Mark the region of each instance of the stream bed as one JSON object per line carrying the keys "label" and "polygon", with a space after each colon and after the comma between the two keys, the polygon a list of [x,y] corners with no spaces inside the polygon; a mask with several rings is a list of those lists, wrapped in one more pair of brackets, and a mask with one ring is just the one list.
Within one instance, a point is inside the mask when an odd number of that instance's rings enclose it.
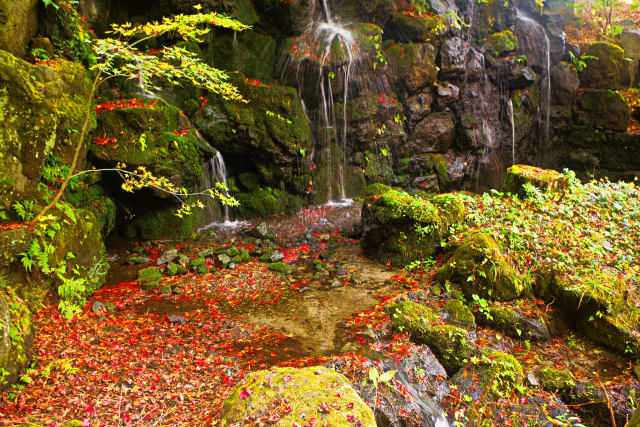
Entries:
{"label": "stream bed", "polygon": [[[294,214],[264,219],[265,229],[277,236],[275,243],[246,234],[259,221],[213,225],[189,241],[117,242],[111,252],[110,283],[94,294],[81,314],[72,322],[64,321],[53,306],[38,312],[33,378],[3,408],[13,422],[33,421],[47,423],[76,419],[87,425],[145,424],[154,425],[215,423],[221,404],[247,372],[277,366],[331,366],[347,376],[364,400],[374,408],[378,425],[451,426],[462,416],[488,420],[517,420],[524,425],[553,425],[576,416],[590,417],[584,425],[608,425],[612,410],[618,422],[631,415],[638,385],[630,364],[564,327],[546,341],[524,341],[480,325],[468,335],[478,345],[514,355],[524,368],[523,388],[497,403],[469,400],[476,387],[459,378],[455,384],[429,348],[412,341],[408,334],[393,329],[384,308],[396,299],[419,301],[440,313],[452,294],[432,281],[432,271],[395,269],[363,257],[357,237],[361,205],[355,202],[305,209]],[[145,291],[136,280],[138,271],[174,250],[192,260],[203,254],[221,253],[233,248],[252,254],[249,260],[228,268],[215,268],[215,257],[206,259],[211,272],[164,275],[162,291]],[[598,384],[599,397],[608,398],[567,407],[555,394],[537,388],[534,372],[541,367],[569,369],[577,381]],[[258,255],[269,247],[292,271],[288,275],[269,270]],[[370,370],[397,372],[388,385],[371,385]],[[543,301],[526,301],[529,310],[548,310]],[[145,264],[126,264],[132,255],[148,257]]]}

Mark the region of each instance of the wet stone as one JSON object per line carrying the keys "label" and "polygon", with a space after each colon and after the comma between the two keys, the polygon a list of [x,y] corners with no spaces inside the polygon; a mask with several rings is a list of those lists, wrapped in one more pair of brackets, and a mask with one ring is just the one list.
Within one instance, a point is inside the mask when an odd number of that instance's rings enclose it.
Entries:
{"label": "wet stone", "polygon": [[271,262],[275,262],[282,261],[284,258],[284,254],[281,252],[274,252],[269,258],[269,259]]}
{"label": "wet stone", "polygon": [[127,259],[127,263],[130,264],[146,264],[152,261],[149,257],[140,255],[132,255]]}
{"label": "wet stone", "polygon": [[168,250],[161,255],[159,257],[156,264],[159,265],[167,264],[168,263],[175,260],[179,257],[178,250],[174,248]]}

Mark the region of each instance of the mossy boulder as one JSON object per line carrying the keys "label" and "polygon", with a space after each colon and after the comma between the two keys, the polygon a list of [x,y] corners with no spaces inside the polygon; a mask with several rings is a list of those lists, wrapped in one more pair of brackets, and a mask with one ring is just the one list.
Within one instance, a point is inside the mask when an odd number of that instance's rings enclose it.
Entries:
{"label": "mossy boulder", "polygon": [[83,188],[70,192],[66,194],[66,200],[76,208],[83,208],[89,210],[94,214],[100,225],[103,237],[108,236],[114,228],[116,217],[116,208],[115,201],[107,194],[102,186],[98,185],[90,185],[87,189]]}
{"label": "mossy boulder", "polygon": [[0,291],[0,388],[17,381],[20,373],[28,366],[30,353],[34,331],[32,323],[31,312],[26,302],[18,296],[12,288],[6,286],[6,282]]}
{"label": "mossy boulder", "polygon": [[260,188],[248,193],[239,193],[235,195],[240,204],[238,207],[234,208],[234,213],[240,217],[248,218],[269,216],[269,215],[295,211],[303,206],[303,202],[300,198],[280,189],[268,187],[269,188]]}
{"label": "mossy boulder", "polygon": [[625,54],[622,48],[614,44],[603,42],[591,44],[585,51],[585,55],[593,57],[585,60],[587,66],[580,72],[580,86],[584,88],[593,89],[619,89],[624,87],[628,87],[629,82],[628,69],[625,59]]}
{"label": "mossy boulder", "polygon": [[462,327],[466,329],[473,330],[476,328],[476,323],[475,318],[470,308],[467,306],[459,299],[454,298],[448,301],[442,309],[443,315],[443,319],[448,322]]}
{"label": "mossy boulder", "polygon": [[191,129],[188,121],[177,108],[160,99],[145,102],[133,99],[123,101],[123,107],[98,109],[98,124],[94,138],[90,145],[91,154],[97,159],[109,165],[123,163],[132,168],[141,166],[159,177],[166,177],[176,186],[194,189],[199,185],[202,177],[202,164],[205,158],[213,154],[214,150]]}
{"label": "mossy boulder", "polygon": [[545,323],[542,319],[531,319],[521,314],[516,308],[505,306],[498,304],[494,304],[476,312],[476,318],[479,324],[485,325],[502,332],[511,337],[524,340],[547,340],[551,337]]}
{"label": "mossy boulder", "polygon": [[467,335],[467,331],[457,326],[444,324],[443,320],[432,309],[411,301],[404,301],[387,307],[387,311],[392,319],[393,325],[396,330],[410,333],[413,339],[427,345],[436,355],[449,374],[453,374],[467,362],[473,351],[473,347],[470,343],[470,339]]}
{"label": "mossy boulder", "polygon": [[402,42],[424,42],[438,39],[447,31],[449,24],[448,18],[442,15],[436,14],[428,16],[414,16],[413,14],[397,13],[388,21],[385,30],[385,37]]}
{"label": "mossy boulder", "polygon": [[333,370],[323,367],[309,367],[305,368],[273,368],[268,370],[249,373],[225,401],[221,413],[222,426],[245,422],[247,419],[262,420],[277,414],[276,425],[281,426],[303,425],[313,418],[320,425],[348,425],[359,422],[362,426],[374,427],[376,423],[373,413],[343,375]]}
{"label": "mossy boulder", "polygon": [[13,1],[9,0],[3,0],[0,4],[0,8],[3,18],[0,27],[0,47],[4,50],[22,58],[25,54],[25,49],[31,38],[37,33],[37,12],[38,0]]}
{"label": "mossy boulder", "polygon": [[575,104],[574,119],[576,124],[613,130],[622,132],[627,130],[631,116],[630,108],[620,93],[609,89],[604,90],[588,90],[580,92],[576,98]]}
{"label": "mossy boulder", "polygon": [[481,350],[480,355],[471,359],[466,369],[461,370],[451,378],[451,383],[457,385],[459,391],[469,395],[474,401],[478,401],[482,395],[484,395],[483,402],[494,402],[504,397],[508,396],[513,389],[514,385],[521,381],[523,377],[523,369],[517,359],[511,355],[487,348]]}
{"label": "mossy boulder", "polygon": [[125,235],[130,238],[137,237],[144,240],[179,239],[191,237],[196,230],[203,225],[203,211],[199,209],[194,209],[191,214],[179,218],[176,214],[177,206],[168,206],[170,207],[156,209],[136,216],[127,223],[125,229]]}
{"label": "mossy boulder", "polygon": [[557,171],[538,168],[533,166],[523,165],[512,165],[507,171],[504,186],[504,193],[517,194],[520,198],[525,198],[527,194],[524,188],[525,184],[530,184],[543,191],[547,191],[553,193],[562,192],[567,188],[568,182],[566,177]]}
{"label": "mossy boulder", "polygon": [[640,357],[640,333],[638,312],[627,295],[628,290],[625,281],[613,274],[605,271],[595,271],[581,277],[579,281],[571,280],[560,272],[550,271],[543,274],[535,289],[536,294],[541,298],[551,301],[562,310],[573,315],[577,324],[592,340],[605,346],[625,357],[634,358]]}
{"label": "mossy boulder", "polygon": [[163,276],[160,269],[154,266],[150,266],[142,269],[138,273],[137,279],[141,286],[148,290],[153,290],[159,286]]}
{"label": "mossy boulder", "polygon": [[[464,219],[464,207],[460,199],[463,195],[456,193],[451,193],[447,196],[439,196],[433,199],[412,196],[405,192],[392,189],[385,191],[387,187],[377,187],[382,191],[380,194],[367,196],[364,201],[362,213],[363,235],[360,242],[366,255],[372,256],[384,262],[390,261],[394,265],[403,265],[416,259],[423,259],[432,255],[440,244],[442,238],[446,236],[450,226],[458,223]],[[365,191],[369,194],[373,192],[375,187],[370,187]]]}
{"label": "mossy boulder", "polygon": [[494,33],[484,39],[484,44],[485,50],[491,58],[499,58],[510,54],[518,50],[519,46],[518,37],[509,30],[506,30]]}
{"label": "mossy boulder", "polygon": [[436,278],[443,282],[448,280],[461,286],[464,293],[469,297],[473,294],[500,301],[512,300],[520,296],[524,289],[522,281],[517,272],[509,263],[501,251],[498,245],[490,235],[483,233],[478,233],[464,240],[445,264],[436,274]]}
{"label": "mossy boulder", "polygon": [[292,271],[290,267],[282,262],[272,262],[274,263],[269,263],[267,266],[268,270],[277,272],[285,274],[290,274]]}
{"label": "mossy boulder", "polygon": [[255,31],[246,31],[236,35],[228,34],[216,35],[208,47],[208,55],[212,65],[220,69],[229,70],[237,70],[254,79],[267,83],[273,82],[273,75],[276,59],[276,41],[272,38]]}
{"label": "mossy boulder", "polygon": [[576,379],[570,371],[562,369],[558,369],[550,367],[543,367],[535,371],[541,387],[545,390],[550,392],[563,391],[567,391],[576,386]]}
{"label": "mossy boulder", "polygon": [[196,119],[196,124],[210,141],[227,156],[237,156],[250,160],[243,166],[245,171],[257,172],[262,186],[279,187],[281,182],[288,182],[306,172],[299,168],[299,163],[303,158],[301,152],[311,153],[312,147],[311,131],[296,90],[291,87],[269,85],[245,79],[243,75],[237,73],[232,75],[231,81],[238,87],[244,98],[251,101],[244,103],[235,103],[219,100],[212,96]]}
{"label": "mossy boulder", "polygon": [[[19,59],[0,49],[0,208],[7,208],[17,200],[36,197],[35,190],[49,157],[54,156],[63,164],[70,164],[78,138],[78,131],[81,127],[86,114],[89,114],[88,130],[95,128],[94,112],[86,110],[91,85],[86,70],[80,65],[60,59],[51,61],[50,65],[35,66]],[[84,151],[79,154],[84,157]]]}

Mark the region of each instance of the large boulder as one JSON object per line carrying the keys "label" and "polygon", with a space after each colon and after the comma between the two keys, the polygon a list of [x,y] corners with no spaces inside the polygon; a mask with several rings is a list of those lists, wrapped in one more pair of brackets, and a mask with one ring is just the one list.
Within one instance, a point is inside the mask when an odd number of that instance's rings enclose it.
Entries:
{"label": "large boulder", "polygon": [[38,0],[0,0],[0,49],[7,51],[19,57],[23,57],[29,41],[35,34],[37,30],[37,12]]}
{"label": "large boulder", "polygon": [[374,184],[368,188],[368,195],[363,204],[362,214],[363,232],[361,245],[366,255],[374,257],[382,262],[389,262],[394,265],[403,265],[417,259],[424,259],[434,254],[443,237],[447,235],[450,226],[464,221],[466,211],[460,194],[450,193],[433,196],[415,197],[404,192],[395,190],[388,187]]}
{"label": "large boulder", "polygon": [[553,88],[552,95],[554,103],[565,106],[571,106],[574,100],[578,88],[580,84],[580,80],[576,72],[572,70],[570,64],[566,62],[561,62],[555,65],[554,65],[551,71],[552,87]]}
{"label": "large boulder", "polygon": [[619,131],[626,131],[630,118],[630,108],[620,93],[612,90],[587,90],[579,93],[576,99],[574,115],[574,119],[577,124],[590,126]]}
{"label": "large boulder", "polygon": [[318,425],[347,425],[358,423],[363,426],[374,427],[376,423],[373,413],[342,374],[328,368],[315,366],[304,368],[274,368],[247,374],[229,397],[224,402],[221,413],[222,425],[237,425],[248,422],[263,422],[274,423],[279,426],[303,425],[314,419]]}
{"label": "large boulder", "polygon": [[520,296],[524,289],[522,281],[517,272],[509,263],[501,251],[498,245],[490,235],[483,233],[478,233],[468,238],[460,244],[451,257],[437,273],[436,278],[443,282],[448,280],[461,286],[464,293],[468,296],[476,294],[482,297],[501,301],[512,300]]}
{"label": "large boulder", "polygon": [[0,50],[0,209],[8,209],[15,201],[35,197],[35,190],[50,157],[54,157],[62,164],[70,164],[75,147],[78,142],[78,132],[86,115],[90,118],[88,129],[92,130],[95,125],[93,118],[93,111],[87,109],[91,86],[85,69],[80,65],[60,59],[53,61],[48,65],[35,66],[19,59],[7,52]]}
{"label": "large boulder", "polygon": [[581,71],[580,76],[581,87],[591,89],[619,89],[623,87],[628,87],[629,83],[628,68],[625,59],[625,52],[618,46],[610,43],[600,42],[591,45],[585,50],[585,55],[593,58],[585,59],[586,67]]}
{"label": "large boulder", "polygon": [[635,87],[638,82],[638,69],[640,58],[640,30],[636,29],[632,30],[624,30],[621,34],[619,39],[620,47],[624,50],[625,56],[628,60],[628,65],[630,76],[630,86]]}

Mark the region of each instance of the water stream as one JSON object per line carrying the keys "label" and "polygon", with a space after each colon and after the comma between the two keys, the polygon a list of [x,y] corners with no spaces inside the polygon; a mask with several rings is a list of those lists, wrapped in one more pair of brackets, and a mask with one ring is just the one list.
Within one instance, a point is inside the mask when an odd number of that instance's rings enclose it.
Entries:
{"label": "water stream", "polygon": [[515,165],[516,161],[516,154],[515,141],[516,137],[515,134],[515,127],[514,112],[513,103],[511,99],[508,99],[507,103],[509,110],[511,129],[512,154],[512,165]]}

